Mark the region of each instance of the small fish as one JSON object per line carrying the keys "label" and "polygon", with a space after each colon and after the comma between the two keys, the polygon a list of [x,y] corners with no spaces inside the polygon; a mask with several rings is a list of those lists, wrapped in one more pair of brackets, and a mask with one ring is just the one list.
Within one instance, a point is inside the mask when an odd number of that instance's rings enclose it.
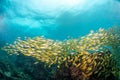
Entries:
{"label": "small fish", "polygon": [[68,53],[68,55],[73,55],[79,53],[75,50],[70,50]]}
{"label": "small fish", "polygon": [[38,64],[40,62],[36,62],[33,64]]}

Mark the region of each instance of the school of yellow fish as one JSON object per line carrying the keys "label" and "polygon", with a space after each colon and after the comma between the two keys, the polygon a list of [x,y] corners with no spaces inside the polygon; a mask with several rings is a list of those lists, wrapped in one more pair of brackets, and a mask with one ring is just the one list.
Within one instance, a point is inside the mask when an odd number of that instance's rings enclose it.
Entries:
{"label": "school of yellow fish", "polygon": [[[112,67],[112,73],[116,76],[120,75],[120,71],[118,70],[118,66],[120,63],[120,62],[117,61],[119,56],[120,56],[119,52],[120,46],[120,28],[118,27],[114,27],[107,30],[101,28],[97,31],[96,32],[92,31],[88,34],[83,37],[82,37],[75,39],[70,39],[62,41],[56,41],[42,37],[38,37],[30,38],[29,37],[24,40],[22,40],[19,38],[12,44],[7,44],[4,48],[3,46],[3,50],[7,51],[10,55],[15,54],[17,55],[22,54],[26,56],[31,56],[41,61],[42,62],[44,62],[50,66],[54,64],[56,64],[59,69],[61,65],[61,64],[66,61],[66,64],[63,65],[70,67],[68,65],[68,63],[72,63],[72,65],[81,69],[82,69],[84,75],[85,75],[88,77],[94,73],[95,74],[101,75],[103,72],[107,76],[111,75],[109,73],[110,71],[106,68],[110,66]],[[117,64],[113,64],[115,63],[116,60],[117,62]],[[106,52],[106,51],[111,51],[107,53]],[[103,68],[104,68],[102,71],[100,70]]]}

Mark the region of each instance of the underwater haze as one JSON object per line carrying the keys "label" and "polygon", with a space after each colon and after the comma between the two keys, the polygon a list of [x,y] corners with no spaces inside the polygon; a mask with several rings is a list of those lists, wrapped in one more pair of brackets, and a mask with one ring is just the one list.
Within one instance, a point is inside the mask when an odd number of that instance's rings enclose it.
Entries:
{"label": "underwater haze", "polygon": [[0,80],[120,80],[120,0],[0,0]]}
{"label": "underwater haze", "polygon": [[46,37],[47,38],[55,39],[56,40],[63,40],[67,38],[69,36],[73,38],[78,38],[76,37],[82,36],[86,34],[91,30],[96,30],[101,27],[103,28],[107,28],[113,26],[119,26],[120,24],[120,1],[118,0],[91,0],[93,1],[87,0],[19,0],[21,1],[15,0],[0,0],[0,43],[1,45],[7,42],[13,42],[18,36],[22,38],[26,37],[25,36],[29,37],[40,36],[42,35]]}

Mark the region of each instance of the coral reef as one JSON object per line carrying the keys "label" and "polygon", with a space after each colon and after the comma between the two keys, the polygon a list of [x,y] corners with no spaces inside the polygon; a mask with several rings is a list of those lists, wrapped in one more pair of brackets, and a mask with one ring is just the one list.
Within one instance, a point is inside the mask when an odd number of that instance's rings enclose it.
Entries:
{"label": "coral reef", "polygon": [[15,67],[14,65],[10,64],[10,62],[6,60],[1,60],[0,63],[0,80],[32,80],[32,78],[28,75],[23,72]]}
{"label": "coral reef", "polygon": [[41,62],[38,60],[37,60],[34,58],[30,56],[25,56],[21,54],[21,55],[18,56],[15,62],[15,63],[17,67],[18,68],[19,68],[25,73],[32,77],[32,80],[54,80],[53,73],[54,75],[54,67],[53,65],[50,69],[48,66],[43,66],[46,65],[45,63]]}
{"label": "coral reef", "polygon": [[107,51],[103,53],[102,52],[90,54],[85,54],[87,53],[83,54],[79,53],[79,54],[72,56],[68,56],[68,57],[66,61],[59,66],[61,67],[57,69],[56,78],[61,80],[65,79],[66,80],[72,79],[73,80],[117,80],[117,78],[119,74],[119,68],[116,64],[116,62],[112,55],[109,51]]}
{"label": "coral reef", "polygon": [[[19,37],[14,43],[15,44],[7,44],[7,46],[3,47],[3,50],[7,51],[10,55],[14,54],[19,55],[23,54],[22,55],[31,57],[36,59],[38,63],[44,63],[45,67],[47,66],[50,68],[54,65],[56,66],[52,69],[56,69],[51,73],[54,74],[55,79],[70,80],[97,80],[95,79],[102,80],[108,80],[113,79],[111,80],[116,80],[119,78],[120,74],[120,60],[119,62],[120,56],[120,27],[114,27],[106,30],[101,28],[96,32],[92,31],[87,35],[83,37],[81,37],[77,39],[71,39],[63,41],[54,41],[50,39],[47,39],[43,37],[25,38],[25,40],[21,40]],[[41,66],[36,66],[39,67]]]}

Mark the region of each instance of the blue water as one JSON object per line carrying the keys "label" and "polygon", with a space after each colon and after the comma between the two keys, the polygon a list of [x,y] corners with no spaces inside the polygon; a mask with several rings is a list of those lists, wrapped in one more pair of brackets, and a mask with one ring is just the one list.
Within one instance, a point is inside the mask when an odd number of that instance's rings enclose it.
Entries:
{"label": "blue water", "polygon": [[82,36],[88,33],[89,33],[90,30],[96,30],[101,27],[104,28],[108,28],[112,26],[120,26],[120,4],[119,0],[91,0],[93,1],[85,0],[61,0],[63,1],[55,0],[19,0],[21,1],[15,0],[0,0],[0,43],[1,45],[7,42],[13,42],[18,36],[23,38],[26,36],[27,36],[31,37],[44,35],[47,38],[55,39],[59,40],[63,40],[67,38],[69,36],[73,38],[78,38],[76,37]]}

